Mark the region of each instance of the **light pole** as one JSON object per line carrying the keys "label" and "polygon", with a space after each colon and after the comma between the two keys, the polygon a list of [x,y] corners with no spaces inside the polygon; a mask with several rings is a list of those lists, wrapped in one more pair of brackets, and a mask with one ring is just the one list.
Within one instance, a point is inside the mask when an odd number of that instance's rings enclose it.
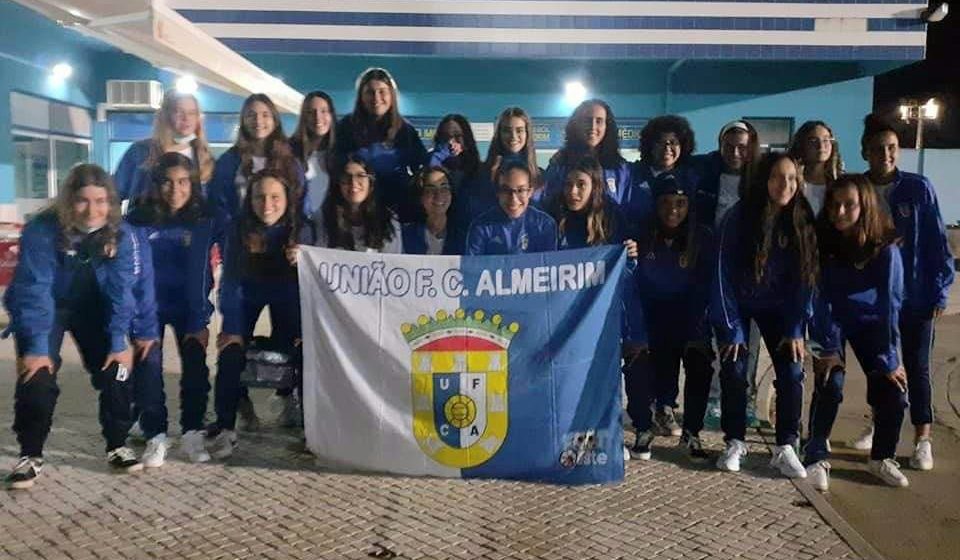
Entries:
{"label": "light pole", "polygon": [[912,120],[916,120],[916,133],[915,148],[918,154],[918,161],[917,172],[922,175],[924,167],[924,146],[923,141],[924,121],[927,120],[935,121],[939,116],[940,112],[940,105],[934,98],[930,98],[927,102],[922,104],[918,101],[914,100],[909,100],[902,103],[899,107],[900,116],[902,120],[909,123]]}

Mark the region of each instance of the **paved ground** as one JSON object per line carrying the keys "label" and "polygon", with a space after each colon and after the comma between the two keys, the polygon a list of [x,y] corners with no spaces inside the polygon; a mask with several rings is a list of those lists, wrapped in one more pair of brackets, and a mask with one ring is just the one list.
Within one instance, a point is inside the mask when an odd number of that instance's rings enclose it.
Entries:
{"label": "paved ground", "polygon": [[[834,435],[834,483],[825,501],[813,499],[835,526],[829,525],[793,483],[777,477],[766,465],[769,455],[759,435],[751,436],[751,452],[740,475],[721,474],[708,465],[691,465],[664,439],[654,444],[655,461],[629,464],[625,483],[616,486],[572,488],[492,481],[459,481],[330,473],[315,468],[311,456],[303,453],[298,432],[269,427],[255,434],[241,434],[241,450],[226,464],[195,465],[183,463],[176,448],[164,468],[132,476],[111,475],[105,465],[96,417],[96,396],[68,342],[61,382],[63,390],[47,452],[48,466],[32,491],[0,493],[0,559],[173,558],[448,559],[578,559],[653,558],[834,559],[870,557],[859,534],[889,559],[955,558],[960,545],[960,477],[956,476],[960,461],[960,377],[955,356],[960,355],[960,317],[949,317],[940,322],[935,365],[937,469],[930,473],[907,472],[912,484],[906,491],[879,487],[864,472],[863,455],[843,448],[843,442],[862,427],[864,385],[859,370],[850,370],[846,400]],[[12,431],[12,381],[0,385],[0,467],[12,466],[17,450]],[[12,344],[0,342],[0,372],[12,372]],[[175,373],[167,376],[174,434],[177,406]],[[267,393],[259,390],[254,397],[263,416],[269,416]],[[707,433],[707,443],[714,452],[721,448],[719,434]],[[177,371],[175,352],[168,348],[168,371]],[[906,426],[901,454],[909,453],[910,432]]]}
{"label": "paved ground", "polygon": [[[689,464],[670,447],[656,448],[657,461],[629,464],[626,481],[616,486],[571,488],[491,481],[457,481],[328,473],[313,468],[311,456],[301,453],[298,434],[270,427],[256,434],[242,434],[240,452],[226,464],[194,465],[181,462],[177,449],[165,468],[136,475],[111,475],[106,468],[96,420],[95,393],[71,354],[61,378],[63,391],[47,453],[49,464],[34,490],[0,493],[0,558],[204,558],[270,558],[577,559],[650,558],[837,559],[858,557],[788,481],[772,476],[765,447],[755,438],[742,475],[725,474]],[[0,384],[0,425],[11,425],[12,382]],[[0,464],[11,465],[17,450],[11,431],[0,429]],[[12,372],[10,342],[0,343],[0,371]],[[264,391],[254,396],[262,413],[268,412]],[[720,449],[719,437],[712,435],[711,448]],[[177,410],[175,391],[170,391],[172,410]]]}

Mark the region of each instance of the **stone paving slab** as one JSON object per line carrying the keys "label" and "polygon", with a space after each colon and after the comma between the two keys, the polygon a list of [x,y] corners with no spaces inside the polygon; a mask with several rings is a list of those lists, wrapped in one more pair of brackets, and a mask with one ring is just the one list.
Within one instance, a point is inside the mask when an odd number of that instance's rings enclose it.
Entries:
{"label": "stone paving slab", "polygon": [[[502,481],[470,481],[331,473],[315,468],[312,456],[303,452],[299,432],[269,427],[255,434],[240,433],[240,450],[225,464],[186,464],[175,447],[165,467],[134,475],[113,475],[107,470],[97,423],[95,394],[85,374],[75,365],[67,365],[60,376],[62,391],[46,456],[48,463],[34,490],[0,493],[0,558],[29,559],[163,558],[234,559],[246,558],[361,559],[367,558],[524,560],[543,559],[557,560],[658,558],[669,559],[838,559],[858,557],[792,485],[765,465],[770,457],[760,438],[751,436],[751,451],[739,475],[716,472],[711,466],[690,463],[664,437],[654,444],[654,461],[629,463],[625,483],[608,486],[566,487]],[[11,430],[13,383],[0,384],[0,465],[5,471],[14,462],[17,449]],[[176,411],[176,376],[166,377],[171,410]],[[719,434],[708,434],[707,445],[713,452],[722,448]],[[263,390],[254,396],[263,415],[268,413]],[[0,360],[0,371],[13,372],[10,360]]]}

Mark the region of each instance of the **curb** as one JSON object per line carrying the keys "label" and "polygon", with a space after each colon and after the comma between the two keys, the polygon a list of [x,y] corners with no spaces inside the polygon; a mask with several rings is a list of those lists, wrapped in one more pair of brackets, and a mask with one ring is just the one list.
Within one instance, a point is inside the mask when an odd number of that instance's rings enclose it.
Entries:
{"label": "curb", "polygon": [[[839,514],[819,492],[804,481],[799,479],[789,479],[799,493],[808,501],[827,524],[836,531],[842,540],[849,545],[862,560],[885,560],[884,556],[878,551],[846,521]],[[774,452],[775,442],[768,433],[758,430],[758,432],[770,451]]]}

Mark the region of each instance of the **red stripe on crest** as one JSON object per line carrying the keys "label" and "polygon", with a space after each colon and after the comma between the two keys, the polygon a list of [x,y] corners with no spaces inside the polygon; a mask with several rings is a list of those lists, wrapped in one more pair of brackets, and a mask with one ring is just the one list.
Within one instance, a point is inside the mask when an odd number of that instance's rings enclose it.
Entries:
{"label": "red stripe on crest", "polygon": [[445,337],[428,343],[421,347],[417,348],[417,351],[494,351],[504,350],[501,346],[489,340],[481,338],[466,336],[461,336],[457,337]]}

